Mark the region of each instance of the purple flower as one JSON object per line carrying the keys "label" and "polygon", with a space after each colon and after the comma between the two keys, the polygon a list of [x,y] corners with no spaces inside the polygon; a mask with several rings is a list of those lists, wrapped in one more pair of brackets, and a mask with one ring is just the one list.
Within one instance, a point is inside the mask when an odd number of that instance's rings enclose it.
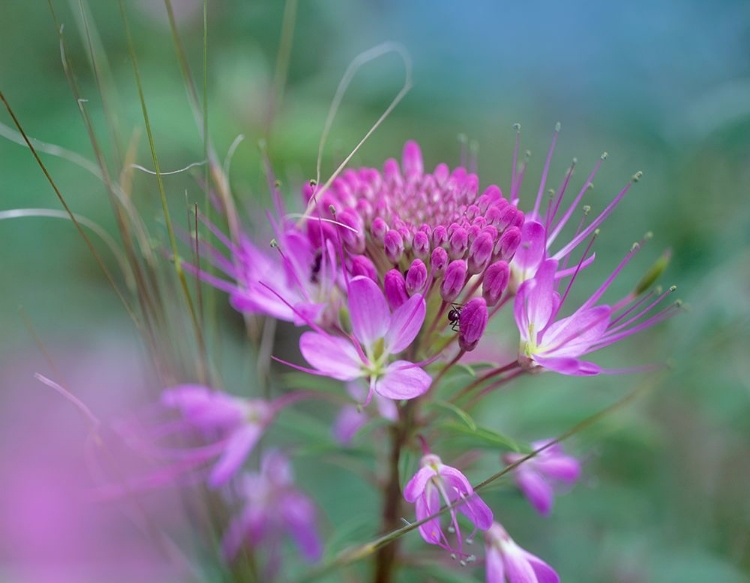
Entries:
{"label": "purple flower", "polygon": [[[571,485],[578,480],[581,470],[581,464],[575,457],[565,454],[560,444],[553,444],[540,452],[534,457],[522,463],[514,469],[515,479],[519,488],[535,509],[542,515],[548,515],[552,508],[554,500],[554,487],[558,482]],[[523,454],[509,453],[503,456],[504,461],[509,464],[515,463],[524,457]],[[548,441],[538,441],[530,444],[535,451],[547,445]]]}
{"label": "purple flower", "polygon": [[495,522],[485,533],[486,555],[486,583],[559,583],[560,579],[556,572],[542,560],[521,548],[511,539],[505,530],[499,523]]}
{"label": "purple flower", "polygon": [[236,473],[274,417],[275,413],[274,406],[266,401],[241,399],[201,385],[181,385],[162,392],[161,402],[165,407],[179,409],[184,423],[183,429],[193,429],[216,440],[210,445],[195,449],[195,460],[217,458],[208,478],[209,485],[214,488],[223,485]]}
{"label": "purple flower", "polygon": [[413,476],[404,489],[404,498],[409,502],[415,504],[416,518],[420,521],[436,513],[444,505],[460,502],[449,511],[451,527],[457,538],[458,548],[453,548],[443,530],[439,516],[421,525],[419,530],[422,537],[428,544],[435,544],[455,554],[463,559],[466,555],[463,551],[463,540],[459,526],[456,511],[465,515],[478,530],[487,530],[492,525],[493,515],[491,510],[474,491],[466,477],[457,469],[443,464],[440,458],[433,454],[426,454],[421,461],[421,469]]}
{"label": "purple flower", "polygon": [[284,536],[292,537],[305,561],[315,562],[320,559],[323,549],[316,524],[317,514],[315,506],[311,500],[294,486],[292,469],[286,457],[278,451],[272,450],[263,457],[260,473],[245,474],[238,491],[243,503],[242,511],[233,518],[226,531],[222,543],[224,556],[231,561],[246,542],[254,549],[262,548],[266,553],[257,553],[256,557],[266,557],[266,576],[271,579],[280,565],[282,540]]}
{"label": "purple flower", "polygon": [[594,294],[568,317],[558,318],[575,278],[575,273],[562,296],[557,290],[557,261],[553,259],[543,261],[533,278],[526,281],[518,289],[514,306],[515,319],[521,336],[519,363],[529,370],[544,369],[568,375],[595,375],[605,371],[592,362],[583,361],[579,357],[619,341],[674,315],[680,303],[674,304],[652,316],[646,317],[675,287],[664,293],[654,291],[640,298],[634,291],[613,306],[596,304],[640,246],[636,244],[624,259]]}
{"label": "purple flower", "polygon": [[210,223],[203,221],[213,233],[229,250],[229,259],[205,242],[201,243],[201,251],[210,262],[234,281],[229,281],[201,270],[190,264],[183,264],[186,270],[213,286],[229,293],[231,305],[241,313],[262,314],[301,325],[309,321],[321,321],[335,291],[338,271],[333,244],[329,242],[324,246],[315,245],[308,233],[303,233],[292,224],[287,223],[279,225],[269,218],[274,229],[274,248],[264,252],[242,234],[238,243],[232,242]]}
{"label": "purple flower", "polygon": [[399,400],[416,398],[426,392],[431,382],[431,377],[416,364],[403,360],[391,361],[391,357],[405,351],[415,339],[420,330],[425,317],[426,305],[421,295],[415,294],[392,313],[383,293],[376,283],[363,275],[352,279],[349,284],[348,304],[353,336],[349,338],[328,334],[322,330],[304,333],[300,340],[300,350],[305,358],[319,374],[347,382],[364,377],[369,385],[368,403],[374,392],[389,399]]}

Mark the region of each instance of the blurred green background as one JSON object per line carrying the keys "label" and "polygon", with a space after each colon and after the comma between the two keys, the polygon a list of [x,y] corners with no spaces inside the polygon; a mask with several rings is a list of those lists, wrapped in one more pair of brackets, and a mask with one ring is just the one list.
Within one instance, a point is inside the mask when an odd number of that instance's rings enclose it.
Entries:
{"label": "blurred green background", "polygon": [[[613,367],[671,360],[675,370],[649,394],[573,440],[569,448],[587,461],[583,483],[559,500],[553,517],[541,520],[510,488],[494,490],[487,498],[517,542],[558,568],[563,580],[583,582],[738,582],[750,580],[750,165],[750,4],[744,0],[593,3],[577,0],[563,3],[303,0],[298,5],[286,87],[268,141],[271,160],[292,204],[299,204],[292,187],[314,176],[318,142],[338,82],[355,55],[387,39],[403,43],[413,59],[413,89],[355,157],[353,164],[379,166],[386,157],[397,157],[406,138],[420,141],[428,165],[459,162],[459,133],[478,141],[481,184],[509,185],[515,121],[522,124],[522,148],[533,152],[521,204],[529,209],[555,122],[563,123],[550,179],[556,184],[574,155],[579,160],[574,186],[581,184],[603,150],[609,153],[588,203],[602,209],[638,169],[645,176],[606,223],[598,243],[598,265],[576,290],[582,298],[647,230],[655,234],[618,286],[623,293],[668,246],[674,257],[660,283],[677,285],[689,308],[683,315],[601,355],[600,361]],[[17,308],[21,304],[49,349],[73,345],[87,353],[112,336],[129,347],[138,344],[137,334],[73,227],[66,221],[43,218],[0,220],[0,365],[6,368],[23,357],[42,362]],[[217,150],[222,157],[239,133],[245,136],[232,162],[231,181],[241,207],[256,215],[269,201],[256,143],[265,133],[285,4],[281,2],[208,0],[208,62],[209,126]],[[46,3],[5,0],[0,9],[0,87],[31,137],[94,157],[61,65],[58,36]],[[203,144],[191,115],[162,4],[156,0],[126,0],[162,170],[178,169],[203,158]],[[577,379],[547,375],[526,379],[482,409],[482,423],[522,440],[556,435],[644,381],[645,376]],[[403,83],[403,66],[393,54],[362,68],[341,105],[329,138],[323,169],[325,178],[379,116]],[[110,61],[118,126],[126,141],[143,124],[117,3],[92,2],[93,16]],[[320,497],[328,535],[353,518],[374,516],[372,491],[345,471],[321,473],[313,459],[297,466],[306,490]],[[0,209],[61,207],[27,149],[0,138]],[[117,230],[103,187],[96,179],[67,161],[43,157],[70,206],[114,234]],[[77,2],[56,1],[77,78],[102,140],[107,126],[77,27]],[[202,1],[173,0],[190,61],[199,78],[202,64]],[[166,181],[178,222],[184,223],[184,201],[203,201],[199,185],[186,174]],[[158,193],[152,179],[140,176],[134,198],[145,217],[159,218]],[[476,481],[496,470],[495,454],[487,454]],[[137,162],[152,168],[146,141],[141,133]],[[351,483],[334,492],[326,485],[332,476]],[[404,571],[404,581],[427,581],[425,573]],[[228,377],[238,364],[223,358]],[[241,350],[227,341],[230,354]]]}

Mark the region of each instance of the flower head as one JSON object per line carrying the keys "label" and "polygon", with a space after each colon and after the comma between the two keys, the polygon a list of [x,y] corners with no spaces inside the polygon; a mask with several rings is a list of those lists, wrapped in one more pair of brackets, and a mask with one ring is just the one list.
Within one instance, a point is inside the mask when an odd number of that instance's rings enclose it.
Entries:
{"label": "flower head", "polygon": [[[525,461],[514,469],[515,480],[520,490],[536,510],[543,515],[548,515],[552,508],[554,500],[554,487],[557,483],[572,484],[578,480],[581,470],[581,464],[575,457],[565,454],[560,444],[554,444],[539,452],[536,456]],[[524,457],[522,454],[508,453],[503,456],[504,461],[509,464],[515,463]],[[548,441],[538,441],[531,444],[533,449],[537,450],[547,445]]]}
{"label": "flower head", "polygon": [[266,551],[267,563],[264,567],[271,578],[280,565],[282,537],[286,535],[294,540],[303,558],[311,562],[317,561],[322,555],[322,544],[316,527],[317,513],[313,502],[294,486],[293,473],[287,458],[280,451],[272,450],[263,457],[260,473],[244,474],[239,490],[244,509],[230,522],[221,545],[228,560],[235,557],[245,541],[255,548],[262,548]]}
{"label": "flower head", "polygon": [[500,523],[494,522],[485,534],[486,554],[486,583],[559,583],[560,579],[556,572],[542,560],[521,548],[512,540]]}
{"label": "flower head", "polygon": [[332,335],[321,330],[303,333],[300,342],[300,349],[304,357],[319,373],[339,380],[350,381],[360,378],[367,379],[370,389],[367,401],[375,393],[387,398],[396,400],[416,398],[429,388],[431,377],[416,364],[403,360],[392,361],[392,357],[406,350],[413,342],[420,330],[425,317],[425,303],[421,295],[415,295],[391,313],[383,293],[376,283],[364,276],[357,276],[349,282],[348,302],[353,338]]}
{"label": "flower head", "polygon": [[442,527],[439,517],[434,518],[419,526],[420,534],[427,543],[438,545],[462,558],[466,556],[463,550],[463,540],[458,522],[456,511],[465,515],[478,530],[487,530],[492,525],[493,515],[491,510],[474,491],[466,477],[457,469],[443,464],[440,458],[433,454],[426,454],[421,461],[421,469],[413,476],[404,489],[404,498],[409,502],[415,504],[416,518],[420,521],[436,513],[443,504],[459,503],[449,511],[452,532],[455,532],[458,543],[457,548],[452,547]]}
{"label": "flower head", "polygon": [[200,448],[194,452],[197,457],[217,457],[208,479],[209,485],[215,488],[225,484],[238,470],[272,420],[275,413],[273,405],[263,400],[249,400],[236,397],[199,385],[182,385],[163,391],[161,402],[165,407],[179,409],[186,428],[192,428],[209,437],[218,438],[212,445]]}
{"label": "flower head", "polygon": [[675,287],[664,293],[653,291],[640,298],[640,285],[614,306],[596,305],[622,269],[641,247],[637,243],[614,271],[590,297],[568,317],[562,318],[558,317],[578,272],[574,273],[563,295],[558,292],[558,260],[550,259],[543,261],[534,277],[524,282],[517,291],[514,307],[515,317],[521,338],[519,362],[529,370],[544,369],[568,375],[594,375],[604,372],[598,365],[578,358],[584,355],[619,341],[674,315],[680,304],[676,303],[651,316],[647,316]]}

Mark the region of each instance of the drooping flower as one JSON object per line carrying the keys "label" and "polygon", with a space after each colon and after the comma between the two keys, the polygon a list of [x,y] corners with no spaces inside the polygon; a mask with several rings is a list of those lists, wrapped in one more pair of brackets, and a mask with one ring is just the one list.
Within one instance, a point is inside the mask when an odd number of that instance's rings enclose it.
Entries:
{"label": "drooping flower", "polygon": [[292,538],[303,558],[311,563],[320,559],[323,549],[317,526],[317,513],[314,503],[304,494],[295,487],[291,465],[286,457],[279,451],[273,450],[264,455],[259,473],[248,473],[244,475],[238,491],[243,507],[241,511],[230,523],[223,538],[222,546],[225,557],[231,561],[246,543],[255,549],[263,549],[264,553],[256,553],[257,558],[265,557],[264,569],[267,577],[272,578],[281,564],[281,547],[284,536]]}
{"label": "drooping flower", "polygon": [[521,337],[519,363],[528,370],[545,369],[568,375],[594,375],[604,372],[617,372],[603,370],[594,363],[582,360],[579,357],[614,343],[653,325],[675,314],[680,303],[675,303],[651,316],[647,316],[675,287],[663,293],[653,291],[640,298],[638,289],[613,306],[597,304],[622,269],[638,250],[640,246],[636,244],[596,292],[568,317],[558,318],[576,276],[576,271],[562,296],[556,290],[557,260],[549,259],[542,262],[534,277],[524,282],[517,291],[514,307],[515,318]]}
{"label": "drooping flower", "polygon": [[357,276],[349,282],[348,304],[353,338],[331,335],[320,329],[315,332],[305,332],[300,339],[300,349],[302,354],[318,373],[339,380],[350,381],[361,378],[367,380],[370,389],[367,401],[376,393],[389,399],[399,400],[417,398],[428,389],[431,382],[430,376],[416,364],[405,360],[391,361],[392,357],[406,350],[412,343],[421,329],[425,316],[425,303],[421,295],[417,294],[391,313],[384,295],[380,288],[369,277]]}
{"label": "drooping flower", "polygon": [[[434,518],[419,526],[420,535],[427,543],[437,545],[462,558],[468,555],[462,550],[464,542],[457,519],[457,512],[464,514],[478,530],[487,530],[492,525],[493,515],[491,510],[474,491],[468,480],[458,469],[444,464],[436,454],[426,454],[421,461],[421,468],[410,480],[404,489],[404,498],[415,505],[416,519],[420,521],[434,514],[444,505],[459,503],[449,511],[451,530],[456,533],[457,547],[452,546],[441,525],[440,517]],[[465,540],[471,540],[473,533]]]}
{"label": "drooping flower", "polygon": [[556,572],[542,560],[518,546],[499,523],[495,521],[485,533],[486,555],[486,583],[559,583],[560,579]]}
{"label": "drooping flower", "polygon": [[163,391],[161,402],[165,407],[178,409],[187,428],[195,429],[206,436],[217,439],[210,445],[198,448],[195,453],[197,457],[217,457],[208,479],[209,486],[216,488],[224,484],[236,473],[272,420],[276,412],[272,403],[258,399],[250,400],[232,396],[201,385],[182,385]]}
{"label": "drooping flower", "polygon": [[[550,512],[554,502],[554,487],[559,483],[571,485],[578,480],[581,470],[581,464],[575,457],[565,454],[561,445],[556,443],[542,450],[534,457],[523,462],[513,470],[516,483],[521,491],[535,509],[541,514],[547,516]],[[507,464],[513,464],[524,458],[523,454],[513,453],[507,453],[502,457]],[[548,441],[537,441],[530,444],[535,451],[547,446]]]}

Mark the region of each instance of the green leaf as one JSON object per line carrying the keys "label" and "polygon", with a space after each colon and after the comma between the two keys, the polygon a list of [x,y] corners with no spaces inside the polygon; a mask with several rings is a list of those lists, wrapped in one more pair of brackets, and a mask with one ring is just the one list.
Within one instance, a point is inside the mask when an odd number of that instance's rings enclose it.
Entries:
{"label": "green leaf", "polygon": [[487,428],[479,426],[473,429],[461,423],[452,420],[448,420],[438,424],[441,429],[448,432],[453,432],[471,438],[476,447],[493,447],[511,450],[517,452],[522,453],[531,451],[527,446],[522,446],[517,442],[509,437]]}
{"label": "green leaf", "polygon": [[469,414],[457,406],[445,400],[434,400],[429,404],[437,406],[442,409],[446,409],[454,414],[458,417],[473,431],[477,431],[477,426],[476,424]]}

